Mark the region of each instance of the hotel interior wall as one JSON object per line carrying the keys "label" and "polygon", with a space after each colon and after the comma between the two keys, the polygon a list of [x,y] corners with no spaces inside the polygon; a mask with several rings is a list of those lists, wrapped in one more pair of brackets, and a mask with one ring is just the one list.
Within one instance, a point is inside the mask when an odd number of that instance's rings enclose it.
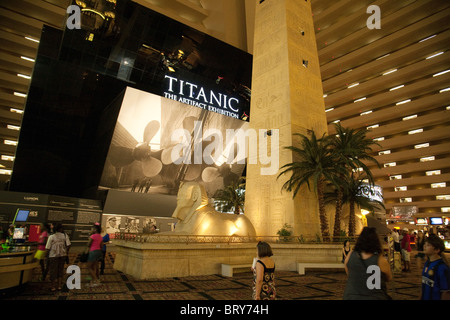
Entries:
{"label": "hotel interior wall", "polygon": [[[360,128],[376,125],[368,134],[373,138],[384,137],[374,154],[382,165],[382,169],[372,168],[377,184],[383,187],[386,206],[388,212],[393,206],[404,205],[400,199],[411,198],[411,205],[418,205],[420,214],[441,215],[442,208],[450,208],[450,200],[437,200],[437,196],[450,195],[450,146],[447,141],[450,135],[449,97],[450,91],[442,91],[450,86],[450,73],[433,76],[449,69],[449,54],[450,33],[447,29],[450,12],[450,3],[444,0],[400,1],[345,1],[311,0],[313,9],[316,35],[322,74],[326,109],[335,108],[327,113],[329,132],[333,134],[333,122],[339,120],[345,126]],[[19,0],[0,3],[0,114],[0,153],[3,157],[0,161],[0,181],[6,182],[12,169],[16,145],[4,144],[4,140],[17,141],[18,132],[16,127],[20,127],[25,97],[13,93],[27,93],[30,80],[17,74],[31,75],[38,44],[24,36],[38,40],[43,23],[60,28],[64,25],[65,10],[71,1],[43,0],[30,1]],[[259,0],[213,0],[191,1],[182,4],[174,0],[160,1],[161,5],[155,5],[146,0],[136,0],[141,4],[246,51],[252,53],[253,18],[255,6],[259,4]],[[366,10],[370,4],[379,4],[381,11],[381,30],[366,28],[367,15]],[[432,188],[431,183],[446,182],[446,187]],[[421,157],[436,156],[434,161],[420,162]],[[430,143],[430,147],[415,149],[415,144]],[[440,170],[440,175],[427,176],[425,172]],[[394,192],[394,187],[407,186],[407,190]],[[389,180],[391,175],[402,175],[401,180]],[[385,168],[382,164],[396,162],[396,166]],[[422,128],[424,132],[413,134],[407,132]],[[392,150],[390,154],[378,155],[378,151]],[[417,118],[402,119],[417,114]],[[400,105],[396,103],[411,100]],[[349,88],[354,83],[360,84]],[[389,90],[404,85],[396,90]]]}

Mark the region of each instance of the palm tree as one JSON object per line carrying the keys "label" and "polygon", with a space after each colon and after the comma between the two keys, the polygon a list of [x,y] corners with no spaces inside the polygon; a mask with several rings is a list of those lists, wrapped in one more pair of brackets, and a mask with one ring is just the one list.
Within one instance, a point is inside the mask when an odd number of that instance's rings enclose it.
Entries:
{"label": "palm tree", "polygon": [[[336,134],[332,139],[333,149],[337,160],[337,165],[347,168],[347,172],[342,175],[339,180],[341,183],[336,186],[337,190],[335,221],[333,233],[334,237],[338,237],[340,234],[340,222],[342,211],[344,189],[349,182],[352,183],[351,173],[356,170],[363,170],[366,174],[370,184],[374,184],[373,177],[370,170],[366,164],[366,162],[371,162],[380,167],[380,164],[369,154],[373,151],[371,146],[380,145],[371,139],[366,137],[367,129],[359,129],[343,128],[339,122],[335,126]],[[349,226],[352,226],[353,231],[349,230],[349,235],[353,235],[354,231],[354,222],[355,218],[351,212],[349,219],[350,219]]]}
{"label": "palm tree", "polygon": [[223,212],[227,212],[234,211],[235,214],[240,214],[240,212],[244,213],[245,195],[245,178],[241,177],[238,181],[234,182],[227,186],[222,189],[217,190],[214,196],[214,201],[219,210]]}
{"label": "palm tree", "polygon": [[282,166],[282,171],[277,178],[284,174],[291,173],[291,177],[284,183],[282,189],[292,192],[294,199],[300,188],[306,184],[311,191],[310,183],[312,182],[318,197],[320,223],[323,240],[328,241],[330,236],[327,216],[325,211],[324,190],[327,180],[337,184],[336,178],[342,173],[342,168],[336,167],[334,155],[331,151],[331,141],[330,137],[324,134],[319,140],[313,131],[310,138],[304,135],[298,133],[294,134],[300,137],[300,147],[290,146],[285,148],[292,151],[296,161]]}

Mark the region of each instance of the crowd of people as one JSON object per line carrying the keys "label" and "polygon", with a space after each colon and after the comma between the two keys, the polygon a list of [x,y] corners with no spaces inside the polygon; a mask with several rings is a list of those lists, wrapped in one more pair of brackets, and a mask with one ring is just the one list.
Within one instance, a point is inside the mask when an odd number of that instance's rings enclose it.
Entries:
{"label": "crowd of people", "polygon": [[[375,228],[364,227],[352,249],[349,240],[344,241],[342,249],[342,259],[347,277],[346,285],[343,296],[343,300],[384,300],[391,299],[387,290],[387,283],[393,279],[393,271],[384,253],[383,247]],[[393,229],[391,234],[394,244],[394,251],[401,253],[402,267],[402,272],[411,272],[411,243],[417,252],[415,256],[418,268],[422,270],[422,288],[420,298],[424,300],[437,300],[450,299],[450,266],[445,254],[445,248],[444,241],[436,234],[426,234],[420,231],[412,233],[405,227],[402,231]],[[55,225],[51,224],[41,224],[38,245],[34,258],[39,261],[40,269],[39,281],[45,281],[46,277],[50,275],[51,291],[61,290],[65,273],[64,266],[69,263],[69,253],[71,246],[69,236],[65,233],[61,224]],[[257,245],[256,257],[251,269],[253,273],[253,291],[252,298],[256,300],[273,299],[277,297],[275,282],[275,263],[271,246],[266,242],[259,241]],[[86,264],[89,274],[87,286],[94,287],[101,285],[100,280],[100,275],[104,274],[106,250],[106,245],[109,241],[109,233],[104,233],[99,223],[94,223],[84,251],[87,257]],[[374,271],[379,270],[379,278],[373,278],[378,274]]]}
{"label": "crowd of people", "polygon": [[[391,268],[386,257],[383,256],[383,251],[379,237],[375,229],[366,227],[362,231],[357,240],[353,250],[347,255],[344,261],[348,279],[344,294],[344,299],[355,300],[361,299],[366,300],[382,300],[391,299],[387,292],[386,285],[393,277]],[[405,228],[401,231],[394,229],[391,235],[394,242],[394,250],[401,253],[401,258],[403,267],[402,272],[411,272],[411,243],[415,245],[418,252],[416,256],[419,268],[422,269],[422,287],[420,299],[425,300],[446,300],[450,299],[450,272],[449,263],[446,257],[444,241],[437,235],[432,233],[426,235],[422,232],[410,234],[409,229]],[[368,285],[371,275],[367,268],[371,265],[377,266],[381,272],[380,285],[375,288]]]}
{"label": "crowd of people", "polygon": [[[387,283],[393,279],[393,274],[390,263],[384,255],[383,247],[375,228],[365,227],[360,234],[352,250],[349,241],[345,239],[342,251],[342,258],[347,276],[347,281],[343,296],[344,300],[392,300],[387,289]],[[395,244],[395,250],[401,252],[403,264],[403,272],[411,272],[410,256],[411,250],[411,243],[415,243],[418,253],[415,258],[423,260],[424,264],[422,270],[422,283],[420,300],[450,300],[450,266],[445,254],[444,242],[438,235],[432,234],[426,235],[421,232],[412,239],[407,228],[404,228],[401,237],[396,229],[393,233]],[[271,257],[273,253],[269,243],[259,242],[257,246],[257,254],[252,267],[253,275],[253,300],[271,300],[276,299],[275,272],[275,263]],[[395,233],[400,237],[394,237]]]}
{"label": "crowd of people", "polygon": [[[51,291],[61,290],[65,273],[64,266],[70,263],[69,258],[69,253],[71,246],[71,242],[69,236],[64,232],[62,224],[55,225],[51,224],[41,224],[38,245],[34,258],[38,260],[40,265],[41,270],[40,281],[45,281],[48,274],[50,277],[51,287]],[[90,276],[88,286],[94,287],[100,285],[100,280],[99,275],[104,274],[106,250],[106,245],[109,241],[109,233],[102,233],[102,229],[99,223],[95,223],[92,228],[85,250],[84,250],[88,257],[86,263]]]}

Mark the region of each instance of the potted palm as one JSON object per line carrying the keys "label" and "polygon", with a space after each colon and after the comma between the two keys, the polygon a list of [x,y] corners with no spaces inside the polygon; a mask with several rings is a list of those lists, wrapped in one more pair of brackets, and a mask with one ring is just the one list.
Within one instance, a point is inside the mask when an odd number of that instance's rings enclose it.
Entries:
{"label": "potted palm", "polygon": [[241,177],[238,181],[234,182],[227,186],[222,189],[217,190],[213,197],[215,205],[218,210],[222,212],[233,212],[236,214],[244,213],[245,195],[245,178]]}
{"label": "potted palm", "polygon": [[344,173],[344,168],[337,166],[335,156],[332,151],[332,139],[328,136],[324,134],[321,138],[317,138],[312,130],[309,137],[299,133],[293,134],[300,137],[299,147],[291,146],[285,148],[292,151],[295,161],[282,166],[282,171],[278,177],[287,174],[291,174],[290,178],[283,184],[282,189],[293,193],[293,198],[295,197],[302,186],[307,185],[310,191],[312,184],[316,192],[318,199],[321,234],[325,241],[329,241],[330,233],[325,208],[324,192],[327,181],[330,181],[337,186],[339,177]]}

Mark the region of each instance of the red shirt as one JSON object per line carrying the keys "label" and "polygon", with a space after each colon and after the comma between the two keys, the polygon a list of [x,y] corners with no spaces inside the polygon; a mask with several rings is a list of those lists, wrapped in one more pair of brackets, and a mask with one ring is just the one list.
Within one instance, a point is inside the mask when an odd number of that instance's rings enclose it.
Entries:
{"label": "red shirt", "polygon": [[411,252],[410,240],[410,236],[411,235],[407,234],[402,238],[401,244],[401,248],[406,250],[407,252]]}

